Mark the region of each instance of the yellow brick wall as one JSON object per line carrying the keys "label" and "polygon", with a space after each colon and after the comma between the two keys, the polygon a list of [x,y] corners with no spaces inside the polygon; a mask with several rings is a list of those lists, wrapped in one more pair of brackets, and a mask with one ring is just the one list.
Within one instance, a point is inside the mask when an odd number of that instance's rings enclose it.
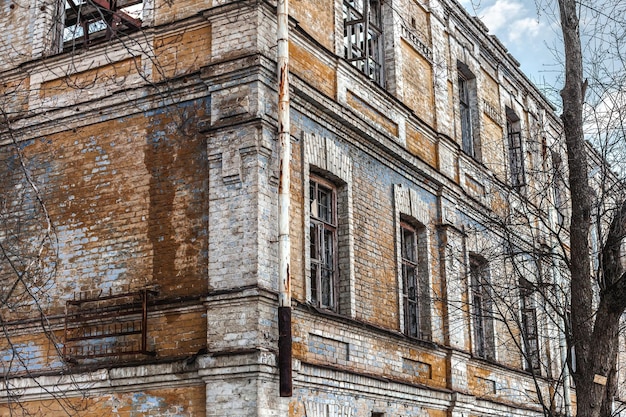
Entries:
{"label": "yellow brick wall", "polygon": [[170,415],[174,412],[176,416],[185,417],[193,417],[206,415],[205,385],[196,386],[119,392],[96,396],[78,397],[61,397],[57,400],[37,401],[23,401],[0,405],[0,416],[5,417],[20,415],[26,415],[34,417],[51,417],[73,415],[79,415],[83,417],[99,417],[103,416],[132,417],[140,415]]}
{"label": "yellow brick wall", "polygon": [[353,92],[348,90],[347,95],[347,102],[351,107],[359,112],[364,118],[377,124],[383,129],[394,136],[398,136],[398,125],[384,114],[378,109],[374,107],[365,100]]}
{"label": "yellow brick wall", "polygon": [[0,84],[0,107],[9,119],[21,116],[28,108],[28,97],[30,85],[30,77],[26,76],[23,78],[8,80]]}
{"label": "yellow brick wall", "polygon": [[437,144],[421,132],[409,125],[406,129],[406,141],[408,150],[413,154],[419,157],[431,166],[437,169],[438,161]]}
{"label": "yellow brick wall", "polygon": [[295,75],[301,77],[315,88],[326,95],[333,98],[336,96],[336,73],[335,69],[325,64],[313,54],[299,45],[290,42],[289,48],[290,56],[290,72]]}
{"label": "yellow brick wall", "polygon": [[429,46],[431,45],[430,16],[429,12],[423,7],[420,1],[416,0],[405,0],[398,9],[402,12],[403,24],[415,31],[422,42]]}
{"label": "yellow brick wall", "polygon": [[[202,349],[206,349],[206,337],[207,321],[205,312],[202,308],[195,311],[179,312],[172,311],[158,312],[157,307],[149,307],[147,350],[155,352],[154,358],[180,358],[193,355]],[[3,359],[2,365],[8,367],[14,375],[35,374],[51,369],[58,369],[63,366],[63,346],[65,341],[64,330],[57,330],[47,335],[39,328],[33,328],[26,335],[22,334],[13,335],[1,340],[0,354]],[[90,363],[118,363],[132,361],[153,360],[151,356],[139,354],[89,359]],[[70,347],[79,345],[83,346],[102,347],[105,339],[94,339],[83,342],[69,342],[66,353],[70,359],[73,355]],[[119,341],[139,341],[139,335],[125,338],[119,337]],[[112,320],[100,323],[99,329],[105,328]],[[64,320],[53,320],[59,327],[63,326]],[[75,363],[79,365],[86,363],[84,359],[78,359]],[[88,328],[95,331],[97,325]],[[72,334],[72,326],[69,330],[70,338]],[[107,337],[109,342],[112,337]]]}
{"label": "yellow brick wall", "polygon": [[306,292],[304,254],[304,231],[306,223],[304,217],[304,204],[309,204],[304,199],[304,181],[302,169],[302,141],[292,143],[292,157],[290,161],[291,169],[291,191],[290,228],[291,259],[290,268],[292,272],[292,298],[302,301],[306,301]]}
{"label": "yellow brick wall", "polygon": [[432,68],[431,64],[407,43],[404,41],[401,42],[401,50],[403,66],[402,71],[404,83],[403,87],[404,101],[416,114],[419,118],[425,121],[430,125],[434,127],[435,118],[434,103],[433,78]]}
{"label": "yellow brick wall", "polygon": [[482,89],[480,93],[483,98],[493,105],[499,108],[500,99],[499,92],[499,86],[496,80],[488,73],[484,70],[481,70],[482,78]]}
{"label": "yellow brick wall", "polygon": [[194,15],[203,10],[210,8],[213,4],[213,0],[181,0],[177,1],[165,0],[155,0],[154,11],[155,9],[155,24],[160,25],[189,17]]}
{"label": "yellow brick wall", "polygon": [[184,312],[175,312],[169,311],[154,317],[149,317],[148,327],[149,331],[148,335],[149,339],[148,344],[148,348],[156,352],[157,358],[180,357],[195,355],[201,349],[206,348],[207,342],[206,332],[207,326],[207,321],[206,312],[202,311]]}
{"label": "yellow brick wall", "polygon": [[84,90],[82,93],[87,94],[87,90],[96,90],[103,89],[116,84],[123,83],[126,78],[133,74],[138,73],[141,67],[141,57],[133,57],[111,64],[43,82],[40,87],[39,96],[42,98],[49,98],[62,95],[71,91]]}
{"label": "yellow brick wall", "polygon": [[294,1],[290,2],[289,11],[290,16],[297,20],[299,25],[308,33],[330,51],[334,52],[335,0],[308,0],[306,1]]}
{"label": "yellow brick wall", "polygon": [[506,161],[504,157],[504,146],[506,146],[503,142],[504,138],[503,127],[495,123],[490,117],[483,113],[481,118],[483,127],[481,131],[481,146],[483,163],[491,170],[503,181],[506,177]]}
{"label": "yellow brick wall", "polygon": [[154,42],[155,58],[153,65],[153,80],[158,81],[190,73],[199,69],[210,62],[211,56],[211,50],[212,34],[210,24],[202,27],[182,31],[172,35],[156,37]]}
{"label": "yellow brick wall", "polygon": [[[42,191],[59,242],[59,259],[56,265],[55,280],[47,283],[46,292],[52,296],[49,313],[63,313],[65,300],[77,293],[114,287],[116,291],[129,291],[149,285],[158,285],[162,298],[206,293],[206,219],[208,164],[206,154],[206,139],[192,129],[186,130],[183,126],[195,126],[195,120],[204,113],[204,103],[198,102],[163,113],[141,114],[81,127],[25,143],[22,152],[33,168],[34,181],[46,183]],[[6,180],[0,185],[0,190],[8,196],[21,197],[15,193],[26,192],[21,198],[27,198],[29,187],[15,188],[24,181],[18,169],[3,173]],[[15,154],[6,151],[1,157],[15,165]],[[41,226],[34,220],[22,226],[36,228]],[[103,252],[116,255],[104,257]],[[6,169],[13,165],[2,163]]]}
{"label": "yellow brick wall", "polygon": [[366,164],[363,169],[353,173],[354,239],[355,243],[354,256],[356,303],[358,319],[390,329],[399,329],[398,307],[398,269],[395,249],[396,239],[396,226],[394,222],[394,212],[391,192],[386,189],[382,172]]}

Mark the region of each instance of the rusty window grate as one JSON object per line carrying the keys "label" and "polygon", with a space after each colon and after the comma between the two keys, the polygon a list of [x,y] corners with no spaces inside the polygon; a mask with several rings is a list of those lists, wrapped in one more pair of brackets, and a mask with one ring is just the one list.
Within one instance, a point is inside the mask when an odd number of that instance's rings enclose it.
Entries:
{"label": "rusty window grate", "polygon": [[148,315],[148,300],[156,292],[147,288],[138,291],[119,294],[111,293],[94,295],[83,293],[75,294],[75,298],[66,302],[63,355],[67,361],[72,362],[82,359],[92,359],[106,357],[133,355],[152,355],[156,353],[148,349],[147,335]]}
{"label": "rusty window grate", "polygon": [[141,28],[142,22],[143,0],[66,0],[63,34],[63,49],[70,49],[80,47],[84,47],[114,38],[120,35],[135,32]]}

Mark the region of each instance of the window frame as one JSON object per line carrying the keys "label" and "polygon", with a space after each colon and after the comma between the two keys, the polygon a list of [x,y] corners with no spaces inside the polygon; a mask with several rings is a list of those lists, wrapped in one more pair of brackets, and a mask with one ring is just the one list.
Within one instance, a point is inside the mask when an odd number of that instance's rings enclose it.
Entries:
{"label": "window frame", "polygon": [[469,282],[471,297],[471,313],[473,329],[473,354],[477,357],[491,360],[495,360],[495,344],[490,289],[489,263],[483,258],[474,255],[470,255],[469,264]]}
{"label": "window frame", "polygon": [[[339,227],[337,215],[337,188],[335,184],[321,177],[311,174],[309,180],[309,259],[310,275],[309,279],[310,293],[310,301],[318,307],[338,311],[338,290],[339,278],[338,263],[339,253],[338,249]],[[319,203],[318,199],[320,190],[326,191],[330,199],[328,212],[329,218],[319,217]],[[323,276],[324,270],[328,270],[330,274],[327,288],[329,294],[324,294]],[[323,253],[332,255],[330,261],[321,257]],[[332,241],[329,245],[326,239],[329,235]]]}
{"label": "window frame", "polygon": [[383,73],[384,65],[382,19],[382,5],[380,0],[343,0],[342,5],[344,29],[344,58],[370,79],[380,85],[384,83]]}
{"label": "window frame", "polygon": [[[408,336],[426,340],[430,340],[430,333],[427,329],[430,327],[429,318],[424,312],[424,310],[430,308],[428,288],[424,288],[422,275],[424,267],[420,258],[420,238],[418,228],[405,221],[400,221],[400,252],[401,266],[402,292],[404,312],[404,333]],[[407,250],[407,242],[405,237],[410,234],[411,246],[410,250]],[[410,293],[410,280],[412,282],[414,290],[414,294]]]}
{"label": "window frame", "polygon": [[525,164],[523,140],[521,129],[520,120],[513,110],[507,107],[506,110],[506,125],[508,157],[509,161],[510,177],[510,181],[512,188],[518,191],[523,190],[526,184],[525,171]]}
{"label": "window frame", "polygon": [[469,90],[468,81],[462,73],[459,73],[458,79],[459,97],[459,106],[461,125],[461,134],[463,151],[472,157],[475,157],[475,151],[471,118],[472,118],[472,113],[469,100]]}
{"label": "window frame", "polygon": [[565,192],[566,188],[566,183],[564,178],[562,158],[558,153],[553,150],[551,151],[552,169],[552,186],[554,206],[556,210],[557,219],[556,219],[558,227],[566,227],[567,197]]}
{"label": "window frame", "polygon": [[521,335],[522,333],[525,361],[525,369],[530,372],[537,375],[541,374],[541,367],[539,337],[539,330],[537,316],[537,308],[534,296],[535,290],[533,284],[521,276],[519,285],[520,291]]}
{"label": "window frame", "polygon": [[481,160],[479,135],[477,133],[478,123],[475,119],[478,113],[476,106],[476,78],[467,65],[457,60],[457,70],[458,106],[461,134],[461,148],[464,153],[477,161]]}

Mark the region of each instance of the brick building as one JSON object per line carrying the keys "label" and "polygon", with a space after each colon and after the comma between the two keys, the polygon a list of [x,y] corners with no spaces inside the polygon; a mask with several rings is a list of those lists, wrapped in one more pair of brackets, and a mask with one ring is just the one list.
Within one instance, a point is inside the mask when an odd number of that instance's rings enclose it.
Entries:
{"label": "brick building", "polygon": [[[4,253],[1,267],[3,344],[1,354],[4,379],[0,415],[309,416],[536,416],[542,413],[537,397],[564,414],[575,398],[565,398],[558,331],[532,290],[542,279],[559,280],[559,266],[534,259],[535,248],[552,244],[545,228],[563,223],[568,211],[558,209],[567,200],[559,180],[548,182],[546,172],[559,172],[559,122],[548,102],[519,70],[517,62],[485,27],[453,0],[293,0],[290,6],[291,113],[291,266],[293,309],[293,397],[279,397],[277,363],[277,212],[278,179],[276,47],[276,8],[272,2],[212,0],[24,1],[3,2],[0,72],[2,203],[0,238]],[[502,254],[514,246],[525,269],[522,282],[513,271],[518,265]],[[557,206],[538,220],[526,207]],[[518,217],[533,221],[498,229]]]}

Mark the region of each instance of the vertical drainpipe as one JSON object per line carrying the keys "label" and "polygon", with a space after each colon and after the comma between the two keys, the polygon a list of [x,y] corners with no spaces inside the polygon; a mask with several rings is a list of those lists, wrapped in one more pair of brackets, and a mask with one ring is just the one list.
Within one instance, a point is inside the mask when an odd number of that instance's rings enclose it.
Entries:
{"label": "vertical drainpipe", "polygon": [[291,154],[290,131],[289,67],[288,32],[288,0],[277,0],[277,45],[278,96],[278,136],[280,149],[279,210],[279,304],[278,311],[279,349],[278,358],[280,397],[292,397],[292,345],[291,322],[291,283],[289,263],[290,257],[289,217],[290,199],[290,162]]}

